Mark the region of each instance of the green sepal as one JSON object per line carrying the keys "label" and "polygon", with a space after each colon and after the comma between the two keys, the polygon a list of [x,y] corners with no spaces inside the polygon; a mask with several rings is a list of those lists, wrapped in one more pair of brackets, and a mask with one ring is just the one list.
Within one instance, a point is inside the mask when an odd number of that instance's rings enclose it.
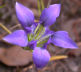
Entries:
{"label": "green sepal", "polygon": [[32,50],[28,47],[24,47],[25,50]]}
{"label": "green sepal", "polygon": [[28,51],[33,52],[33,50],[28,47],[24,47],[24,50],[30,50]]}
{"label": "green sepal", "polygon": [[28,40],[29,42],[33,40],[34,36],[33,34],[28,34],[27,37],[28,35]]}

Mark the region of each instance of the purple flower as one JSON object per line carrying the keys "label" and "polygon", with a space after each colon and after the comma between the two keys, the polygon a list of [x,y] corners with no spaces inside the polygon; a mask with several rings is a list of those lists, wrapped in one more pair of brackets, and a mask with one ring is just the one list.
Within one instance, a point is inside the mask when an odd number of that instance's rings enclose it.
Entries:
{"label": "purple flower", "polygon": [[32,25],[34,21],[34,16],[32,11],[21,4],[17,2],[16,3],[15,7],[16,11],[16,14],[19,21],[24,28],[28,26],[28,27]]}
{"label": "purple flower", "polygon": [[55,22],[57,17],[58,17],[60,13],[60,9],[61,5],[59,4],[53,4],[55,5],[50,5],[49,7],[44,9],[42,12],[41,16],[40,17],[40,21],[43,25],[47,27],[53,24],[55,23],[53,22]]}
{"label": "purple flower", "polygon": [[66,31],[57,31],[55,32],[50,30],[49,27],[50,25],[54,24],[54,21],[55,23],[57,17],[59,16],[60,12],[60,6],[62,5],[58,4],[55,4],[51,5],[47,8],[45,8],[42,12],[42,14],[41,14],[39,23],[35,23],[34,20],[34,16],[32,11],[21,4],[17,2],[16,3],[15,7],[16,9],[16,14],[19,21],[24,29],[25,30],[17,30],[13,32],[14,33],[8,35],[3,38],[3,40],[4,40],[9,43],[23,47],[32,49],[33,51],[33,59],[34,63],[37,68],[42,68],[46,66],[50,59],[50,55],[48,51],[47,50],[47,46],[49,43],[53,43],[55,45],[60,47],[67,48],[76,49],[77,47],[76,43],[71,39]]}
{"label": "purple flower", "polygon": [[24,30],[17,30],[12,33],[13,34],[8,35],[2,39],[9,43],[16,45],[18,45],[22,47],[23,47],[27,46],[28,42],[27,36]]}
{"label": "purple flower", "polygon": [[71,41],[73,40],[69,37],[67,32],[65,31],[58,31],[54,33],[51,37],[51,42],[55,45],[63,48],[67,48],[76,49],[77,47],[77,46],[74,41]]}
{"label": "purple flower", "polygon": [[36,47],[33,52],[33,60],[36,66],[36,67],[41,68],[45,67],[49,60],[50,60],[50,56],[49,52],[45,49],[44,48]]}

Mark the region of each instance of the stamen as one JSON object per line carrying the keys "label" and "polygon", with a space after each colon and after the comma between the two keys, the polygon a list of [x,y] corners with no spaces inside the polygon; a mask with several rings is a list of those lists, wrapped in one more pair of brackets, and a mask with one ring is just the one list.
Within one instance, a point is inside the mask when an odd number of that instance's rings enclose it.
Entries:
{"label": "stamen", "polygon": [[37,40],[39,40],[45,32],[45,28],[44,27],[41,33],[37,38]]}
{"label": "stamen", "polygon": [[44,40],[48,38],[49,38],[50,35],[48,35],[40,39],[37,43],[38,44]]}
{"label": "stamen", "polygon": [[40,26],[40,25],[39,23],[34,32],[35,35],[38,30]]}

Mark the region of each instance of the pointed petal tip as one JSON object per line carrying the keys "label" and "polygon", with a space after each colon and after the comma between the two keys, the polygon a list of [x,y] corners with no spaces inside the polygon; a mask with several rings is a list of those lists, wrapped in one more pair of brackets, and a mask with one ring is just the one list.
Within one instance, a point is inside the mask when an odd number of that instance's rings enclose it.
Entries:
{"label": "pointed petal tip", "polygon": [[15,9],[18,10],[23,6],[21,3],[17,2],[15,4]]}
{"label": "pointed petal tip", "polygon": [[15,6],[17,19],[18,19],[21,25],[25,28],[25,27],[29,27],[33,24],[34,20],[34,15],[32,11],[21,3],[17,2],[16,2]]}
{"label": "pointed petal tip", "polygon": [[75,43],[74,47],[70,48],[73,49],[78,49],[78,47]]}
{"label": "pointed petal tip", "polygon": [[5,40],[3,41],[16,45],[23,47],[27,46],[28,42],[26,34],[24,31],[25,30],[17,30],[12,33],[6,36],[1,40]]}
{"label": "pointed petal tip", "polygon": [[18,3],[19,2],[16,2],[16,6]]}
{"label": "pointed petal tip", "polygon": [[15,3],[16,8],[18,5],[20,8],[22,4],[18,2]]}
{"label": "pointed petal tip", "polygon": [[79,48],[78,47],[75,42],[71,39],[66,31],[59,31],[55,32],[51,38],[52,43],[57,46],[64,48],[75,49]]}
{"label": "pointed petal tip", "polygon": [[40,22],[43,23],[44,26],[47,27],[55,23],[56,19],[60,14],[61,4],[52,4],[54,5],[50,5],[47,9],[46,7],[42,12],[41,16],[40,17]]}
{"label": "pointed petal tip", "polygon": [[53,4],[48,7],[54,6],[57,7],[61,7],[61,4]]}
{"label": "pointed petal tip", "polygon": [[70,46],[68,42],[66,45],[63,45],[61,44],[62,45],[53,43],[55,45],[63,48],[72,49],[78,49],[78,47],[74,41],[73,41],[75,44],[72,43]]}
{"label": "pointed petal tip", "polygon": [[7,41],[6,37],[3,37],[2,40],[6,42],[7,42]]}
{"label": "pointed petal tip", "polygon": [[15,5],[18,6],[19,4],[19,2],[16,2]]}
{"label": "pointed petal tip", "polygon": [[[69,46],[71,47],[64,47],[62,48],[74,49],[78,49],[78,46],[76,45],[71,46],[73,47]],[[60,47],[60,46],[59,45],[59,47]]]}

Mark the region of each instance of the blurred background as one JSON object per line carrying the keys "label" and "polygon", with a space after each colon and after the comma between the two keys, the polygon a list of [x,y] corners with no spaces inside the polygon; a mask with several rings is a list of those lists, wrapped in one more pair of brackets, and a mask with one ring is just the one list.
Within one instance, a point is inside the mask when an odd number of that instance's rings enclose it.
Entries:
{"label": "blurred background", "polygon": [[[61,13],[60,14],[60,16],[57,19],[54,25],[51,26],[50,28],[51,30],[57,31],[57,30],[64,30],[69,32],[70,37],[77,43],[78,46],[78,49],[75,50],[73,49],[72,51],[71,49],[63,49],[63,48],[55,47],[56,46],[50,45],[48,46],[48,49],[52,56],[54,56],[55,55],[56,56],[56,55],[67,55],[68,57],[67,59],[57,60],[56,61],[49,62],[48,65],[43,69],[40,72],[81,72],[81,0],[43,0],[44,6],[46,7],[52,4],[55,4],[55,3],[61,3]],[[14,54],[13,55],[10,55],[10,54],[14,53],[12,48],[12,50],[9,49],[14,46],[11,45],[7,43],[6,43],[4,41],[2,41],[2,38],[9,33],[4,28],[5,27],[10,30],[12,32],[18,29],[21,29],[21,27],[17,19],[14,6],[15,6],[15,2],[17,1],[28,7],[29,8],[34,12],[35,18],[38,20],[40,16],[38,11],[37,0],[0,0],[0,72],[38,72],[35,70],[34,66],[33,66],[32,61],[30,63],[27,63],[27,65],[24,65],[20,63],[17,65],[17,61],[15,62],[12,61],[13,59],[12,59]],[[23,54],[23,55],[20,53],[20,55],[17,57],[15,56],[14,57],[15,59],[18,58],[19,60],[22,60],[23,57],[22,56],[24,56],[25,54]],[[20,51],[20,49],[18,50],[23,53],[22,51]],[[6,50],[3,49],[6,48]],[[9,55],[6,55],[6,54],[9,54]],[[11,59],[11,60],[8,60],[8,59]],[[41,2],[41,0],[39,0]],[[5,26],[3,27],[3,25]],[[6,52],[6,54],[4,52]],[[5,55],[3,56],[3,54]],[[16,50],[16,51],[18,51]],[[22,55],[22,56],[21,55]],[[26,61],[26,60],[25,60]],[[15,65],[14,65],[15,64]]]}

